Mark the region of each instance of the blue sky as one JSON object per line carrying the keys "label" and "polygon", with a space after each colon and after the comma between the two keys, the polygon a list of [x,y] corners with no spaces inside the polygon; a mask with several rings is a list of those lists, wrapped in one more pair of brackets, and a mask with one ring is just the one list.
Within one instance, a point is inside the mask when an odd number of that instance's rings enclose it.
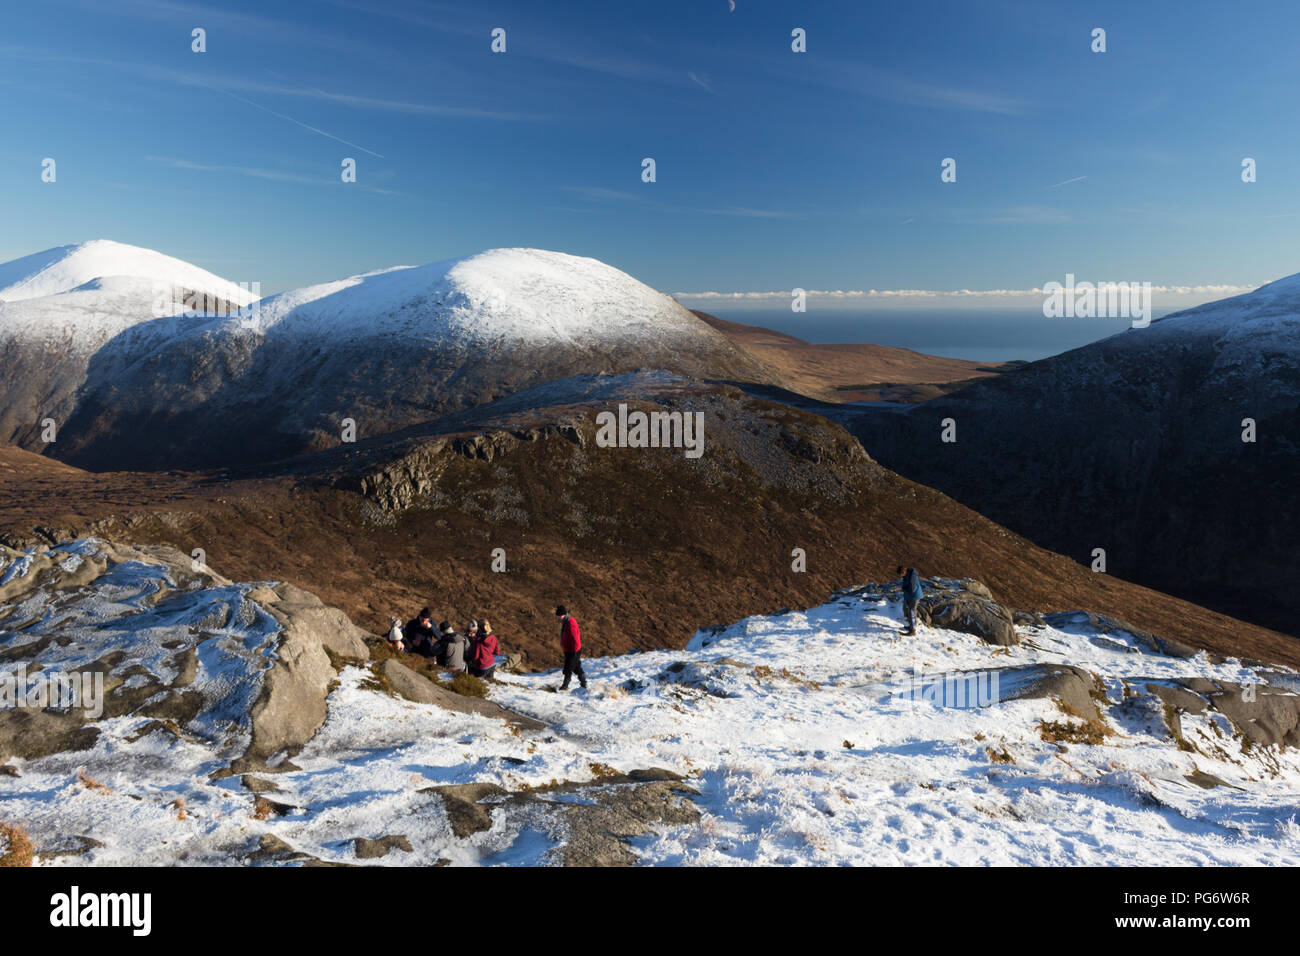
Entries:
{"label": "blue sky", "polygon": [[[598,257],[665,291],[820,289],[1027,289],[1070,273],[1099,281],[1149,281],[1158,285],[1255,284],[1300,270],[1300,56],[1300,4],[1001,2],[787,3],[729,0],[490,3],[309,2],[205,4],[167,0],[48,0],[7,6],[1,43],[0,260],[83,238],[110,238],[158,249],[270,292],[393,264],[429,262],[497,246],[530,245]],[[940,182],[940,160],[957,159],[957,183]],[[342,158],[357,159],[358,182],[340,182]],[[1090,52],[1092,28],[1107,29],[1107,53]],[[57,183],[40,182],[42,158],[56,158]],[[806,29],[808,53],[790,51],[792,28]],[[191,52],[192,28],[207,29],[207,53]],[[1240,162],[1255,157],[1259,181],[1242,183]],[[641,182],[641,160],[656,159],[657,183]],[[492,54],[490,32],[506,29],[507,52]]]}

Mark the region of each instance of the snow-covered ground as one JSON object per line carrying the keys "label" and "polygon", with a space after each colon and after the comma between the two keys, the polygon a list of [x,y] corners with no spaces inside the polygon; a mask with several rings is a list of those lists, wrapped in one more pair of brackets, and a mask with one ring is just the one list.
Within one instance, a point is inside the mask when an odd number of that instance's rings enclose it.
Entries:
{"label": "snow-covered ground", "polygon": [[[233,862],[265,833],[322,860],[354,862],[353,838],[403,834],[413,849],[392,851],[381,863],[407,865],[445,859],[465,865],[548,862],[564,835],[496,810],[491,831],[455,838],[440,801],[417,792],[430,786],[487,781],[513,791],[557,781],[594,781],[609,769],[667,768],[684,775],[703,814],[698,824],[659,827],[631,844],[646,864],[1300,864],[1300,762],[1294,749],[1246,748],[1224,717],[1182,715],[1182,733],[1192,749],[1179,749],[1156,706],[1141,706],[1147,683],[1195,677],[1250,683],[1267,676],[1237,662],[1162,656],[1120,631],[1099,635],[1084,625],[1019,628],[1022,645],[998,649],[966,634],[924,627],[915,638],[899,635],[899,605],[876,592],[845,593],[814,609],[752,618],[695,636],[688,648],[587,660],[591,690],[556,694],[557,674],[503,675],[490,698],[550,726],[522,732],[498,720],[405,701],[377,689],[367,668],[347,666],[330,697],[327,721],[286,773],[267,775],[281,791],[267,796],[296,810],[260,821],[239,778],[210,779],[230,758],[218,743],[138,732],[150,721],[137,716],[104,720],[94,749],[11,763],[21,776],[0,776],[0,819],[25,826],[39,849],[90,838],[104,845],[44,863],[149,864]],[[914,676],[1047,663],[1068,663],[1098,674],[1113,706],[1103,718],[1112,733],[1101,745],[1050,743],[1039,734],[1042,721],[1076,723],[1051,699],[1004,700],[984,707],[951,707],[916,698]],[[1187,778],[1198,771],[1223,782],[1206,790]],[[1010,671],[997,697],[1015,692],[1017,680]],[[263,624],[234,615],[226,629]],[[210,642],[231,640],[209,620]],[[214,588],[213,599],[231,603],[230,588]],[[187,615],[200,613],[190,591]]]}

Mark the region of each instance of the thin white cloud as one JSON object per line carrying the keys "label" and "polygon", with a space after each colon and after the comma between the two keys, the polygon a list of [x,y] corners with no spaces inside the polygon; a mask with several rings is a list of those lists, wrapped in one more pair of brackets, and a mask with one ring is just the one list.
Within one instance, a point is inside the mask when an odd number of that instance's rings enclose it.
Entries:
{"label": "thin white cloud", "polygon": [[694,213],[709,215],[715,215],[765,219],[785,219],[794,218],[793,214],[779,210],[771,210],[746,207],[732,207],[705,209],[700,209],[689,207],[665,207],[672,211]]}
{"label": "thin white cloud", "polygon": [[1086,175],[1068,179],[1045,187],[1050,189],[1082,181],[1087,179]]}
{"label": "thin white cloud", "polygon": [[762,219],[785,219],[794,218],[794,214],[784,211],[741,206],[713,207],[702,207],[658,202],[644,195],[596,186],[560,186],[562,190],[577,194],[594,203],[607,201],[640,203],[644,208],[672,213],[702,215],[712,215]]}
{"label": "thin white cloud", "polygon": [[967,224],[1058,224],[1070,221],[1070,216],[1062,211],[1051,207],[1032,205],[1010,207],[984,215],[977,215],[953,219],[952,222]]}
{"label": "thin white cloud", "polygon": [[[900,289],[896,290],[805,290],[806,296],[846,300],[890,300],[913,299],[942,300],[974,300],[995,298],[1042,297],[1045,293],[1040,287],[1031,289],[943,290]],[[1206,295],[1222,297],[1241,294],[1255,290],[1259,285],[1180,285],[1152,285],[1152,294],[1171,295]],[[792,290],[727,292],[716,291],[672,293],[673,298],[707,300],[791,300]]]}
{"label": "thin white cloud", "polygon": [[[341,179],[307,175],[288,171],[237,165],[202,163],[179,158],[146,156],[147,160],[161,164],[169,168],[202,172],[226,173],[271,181],[300,183],[309,185],[334,186],[341,184]],[[383,195],[405,195],[398,192],[358,182],[346,184],[351,188]]]}
{"label": "thin white cloud", "polygon": [[809,79],[824,86],[911,106],[972,111],[1008,116],[1026,116],[1036,111],[1033,104],[1021,98],[972,88],[963,88],[922,81],[855,62],[819,55],[808,72]]}
{"label": "thin white cloud", "polygon": [[689,78],[696,84],[708,92],[713,93],[714,91],[707,81],[703,79],[693,71],[689,71],[688,74]]}
{"label": "thin white cloud", "polygon": [[[73,56],[6,46],[0,48],[0,58],[47,62],[60,62],[109,67],[140,76],[153,81],[200,87],[228,92],[234,90],[241,92],[316,100],[333,103],[355,109],[421,115],[522,122],[547,119],[543,116],[462,106],[382,98],[327,90],[321,88],[261,82],[237,76],[217,76],[170,69],[150,64],[96,57]],[[300,121],[285,117],[296,123]]]}
{"label": "thin white cloud", "polygon": [[591,201],[611,200],[624,201],[643,201],[643,197],[624,191],[615,190],[597,186],[561,186],[562,190],[575,193]]}
{"label": "thin white cloud", "polygon": [[354,57],[362,52],[375,59],[393,56],[391,49],[361,41],[355,33],[315,29],[303,17],[293,21],[280,20],[253,13],[224,9],[219,5],[205,6],[169,0],[115,0],[111,5],[95,0],[46,0],[99,14],[134,17],[158,22],[183,25],[187,34],[192,27],[204,27],[210,34],[219,32],[240,42],[245,38],[274,38],[292,36],[294,44],[336,51]]}
{"label": "thin white cloud", "polygon": [[[488,110],[471,107],[451,106],[372,97],[356,94],[333,92],[314,87],[301,87],[264,84],[236,79],[218,81],[224,84],[247,91],[321,100],[359,109],[403,113],[419,115],[489,119],[507,121],[525,121],[543,118],[530,114]],[[182,78],[178,76],[181,81],[208,85],[201,77]]]}

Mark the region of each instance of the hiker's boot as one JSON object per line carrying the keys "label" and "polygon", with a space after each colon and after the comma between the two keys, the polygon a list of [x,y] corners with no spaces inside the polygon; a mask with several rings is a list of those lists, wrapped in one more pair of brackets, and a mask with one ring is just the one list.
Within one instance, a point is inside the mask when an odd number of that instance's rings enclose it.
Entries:
{"label": "hiker's boot", "polygon": [[580,683],[580,687],[585,690],[588,686],[586,679],[581,679]]}
{"label": "hiker's boot", "polygon": [[564,691],[569,689],[570,684],[567,679],[560,685],[559,690]]}

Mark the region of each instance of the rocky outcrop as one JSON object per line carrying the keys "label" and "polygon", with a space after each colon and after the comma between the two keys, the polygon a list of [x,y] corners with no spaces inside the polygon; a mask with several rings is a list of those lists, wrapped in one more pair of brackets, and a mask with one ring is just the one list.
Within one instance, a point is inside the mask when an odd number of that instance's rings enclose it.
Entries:
{"label": "rocky outcrop", "polygon": [[271,591],[275,599],[261,591],[257,592],[267,609],[277,620],[286,634],[300,635],[306,643],[318,643],[341,659],[357,661],[367,661],[370,656],[366,641],[367,633],[352,623],[342,611],[325,605],[316,595],[288,583],[279,583]]}
{"label": "rocky outcrop", "polygon": [[1178,681],[1155,681],[1145,684],[1146,691],[1156,696],[1167,708],[1171,731],[1177,740],[1183,738],[1179,713],[1203,714],[1213,710],[1228,719],[1235,730],[1253,745],[1300,747],[1300,695],[1265,685],[1244,685],[1239,683],[1192,678]]}
{"label": "rocky outcrop", "polygon": [[[455,488],[459,477],[481,462],[494,465],[479,491],[490,490],[496,500],[482,518],[495,524],[527,521],[528,486],[502,487],[502,479],[525,464],[529,473],[556,470],[590,485],[607,485],[615,471],[620,483],[628,478],[617,457],[638,457],[637,468],[652,462],[656,471],[681,473],[674,483],[702,483],[711,491],[736,488],[790,491],[814,500],[848,500],[876,490],[883,476],[857,441],[830,422],[757,401],[735,387],[696,382],[657,371],[616,376],[579,376],[531,388],[492,403],[341,452],[329,452],[319,457],[332,473],[334,487],[358,492],[387,514],[460,504]],[[707,451],[697,459],[684,458],[681,450],[659,448],[621,452],[599,447],[595,417],[622,404],[640,412],[703,415]],[[552,500],[533,504],[546,511],[556,506]]]}
{"label": "rocky outcrop", "polygon": [[532,428],[497,431],[453,438],[437,438],[413,444],[397,458],[340,481],[338,486],[356,490],[388,512],[404,511],[422,498],[437,494],[438,479],[454,456],[490,462],[514,449],[519,443],[543,441],[557,437],[583,448],[586,443],[581,431],[573,424],[561,423]]}
{"label": "rocky outcrop", "polygon": [[491,808],[480,804],[484,799],[505,796],[508,792],[494,783],[471,783],[467,784],[441,786],[421,789],[419,793],[436,793],[442,798],[450,827],[457,838],[463,839],[477,833],[490,830],[492,826]]}
{"label": "rocky outcrop", "polygon": [[690,798],[698,793],[677,774],[656,767],[606,775],[596,782],[567,782],[511,793],[496,785],[481,783],[427,788],[419,792],[437,794],[442,800],[452,832],[459,839],[466,839],[521,818],[535,820],[539,813],[552,829],[565,835],[550,855],[566,866],[595,867],[632,865],[637,859],[628,842],[659,825],[684,825],[699,822],[701,813]]}
{"label": "rocky outcrop", "polygon": [[1011,611],[994,601],[987,587],[980,582],[970,579],[955,580],[936,579],[926,582],[926,592],[916,607],[920,621],[930,625],[972,634],[989,644],[1007,646],[1018,644],[1019,638],[1015,630]]}
{"label": "rocky outcrop", "polygon": [[377,859],[385,857],[394,850],[398,850],[408,853],[412,852],[412,846],[408,838],[403,835],[386,835],[377,839],[357,838],[354,842],[354,851],[359,859]]}
{"label": "rocky outcrop", "polygon": [[999,683],[1008,687],[1008,691],[1002,695],[1002,700],[1057,698],[1072,712],[1090,720],[1099,718],[1099,711],[1093,695],[1097,689],[1096,678],[1085,669],[1071,665],[1032,665],[1026,667],[1005,669],[999,672]]}
{"label": "rocky outcrop", "polygon": [[[131,546],[89,539],[24,552],[0,546],[0,665],[25,680],[21,693],[35,705],[0,708],[0,762],[11,756],[29,759],[94,747],[100,719],[128,716],[149,717],[133,740],[155,732],[219,741],[235,772],[259,769],[300,749],[323,723],[336,662],[368,660],[364,635],[341,611],[325,606],[316,596],[291,585],[237,585],[172,548]],[[57,674],[73,706],[52,707],[31,694],[50,693],[44,674]]]}
{"label": "rocky outcrop", "polygon": [[417,673],[394,659],[390,658],[378,664],[378,672],[399,696],[418,703],[433,704],[452,711],[500,719],[523,730],[540,730],[546,726],[543,722],[514,712],[488,700],[465,696],[454,692]]}
{"label": "rocky outcrop", "polygon": [[1043,615],[1043,620],[1049,625],[1056,628],[1086,627],[1103,635],[1128,635],[1153,652],[1181,658],[1191,657],[1198,653],[1197,649],[1177,641],[1158,636],[1114,617],[1089,611],[1075,610]]}

